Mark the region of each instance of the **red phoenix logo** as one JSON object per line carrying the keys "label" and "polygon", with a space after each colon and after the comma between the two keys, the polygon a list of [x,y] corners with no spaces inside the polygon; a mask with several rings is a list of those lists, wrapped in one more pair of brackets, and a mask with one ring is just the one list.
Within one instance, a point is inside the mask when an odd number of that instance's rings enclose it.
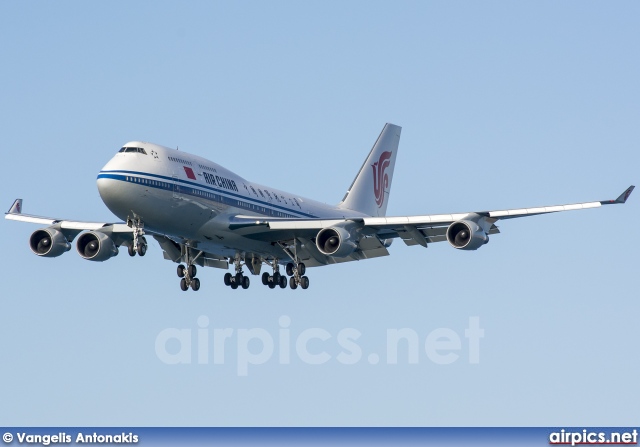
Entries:
{"label": "red phoenix logo", "polygon": [[389,179],[386,171],[390,163],[392,153],[389,151],[384,151],[381,155],[378,161],[371,166],[373,170],[373,186],[376,203],[380,208],[384,202],[384,194],[389,185]]}

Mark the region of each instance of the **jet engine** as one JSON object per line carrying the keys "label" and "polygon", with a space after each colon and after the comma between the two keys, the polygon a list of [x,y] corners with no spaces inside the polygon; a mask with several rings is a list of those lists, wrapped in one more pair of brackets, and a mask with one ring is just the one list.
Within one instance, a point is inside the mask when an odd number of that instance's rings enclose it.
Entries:
{"label": "jet engine", "polygon": [[70,250],[71,249],[71,245],[63,234],[59,231],[53,228],[46,228],[35,231],[30,237],[29,244],[31,249],[36,255],[44,257],[57,257]]}
{"label": "jet engine", "polygon": [[489,237],[481,227],[476,223],[472,221],[461,220],[453,223],[448,228],[446,234],[447,240],[454,248],[464,250],[476,250],[485,244],[489,242]]}
{"label": "jet engine", "polygon": [[118,255],[118,249],[114,241],[106,234],[99,232],[88,232],[81,235],[78,239],[76,246],[78,252],[82,258],[93,261],[102,262],[107,260],[114,256]]}
{"label": "jet engine", "polygon": [[316,245],[319,251],[324,255],[342,258],[348,256],[356,250],[357,244],[353,239],[351,233],[345,228],[341,226],[335,226],[321,229],[316,238]]}

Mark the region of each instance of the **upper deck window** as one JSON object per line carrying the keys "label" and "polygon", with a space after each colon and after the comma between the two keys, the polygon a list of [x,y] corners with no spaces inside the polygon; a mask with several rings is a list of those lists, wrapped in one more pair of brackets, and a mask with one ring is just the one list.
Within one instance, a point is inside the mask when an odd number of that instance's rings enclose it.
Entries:
{"label": "upper deck window", "polygon": [[215,168],[211,168],[211,167],[200,164],[197,165],[203,170],[215,173],[217,173],[217,170]]}
{"label": "upper deck window", "polygon": [[184,164],[182,165],[186,165],[193,166],[192,162],[181,158],[175,157],[171,157],[171,155],[168,159],[174,162]]}
{"label": "upper deck window", "polygon": [[144,148],[132,147],[124,147],[119,150],[120,153],[140,153],[146,155],[148,155],[147,154]]}

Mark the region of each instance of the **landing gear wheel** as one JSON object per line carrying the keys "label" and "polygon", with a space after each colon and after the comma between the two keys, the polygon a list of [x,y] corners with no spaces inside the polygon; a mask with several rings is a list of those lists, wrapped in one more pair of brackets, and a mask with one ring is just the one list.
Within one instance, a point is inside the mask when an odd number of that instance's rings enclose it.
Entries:
{"label": "landing gear wheel", "polygon": [[177,268],[177,273],[178,277],[183,278],[184,278],[185,274],[185,266],[181,264]]}
{"label": "landing gear wheel", "polygon": [[197,274],[197,269],[195,265],[189,265],[188,269],[188,273],[190,278],[195,278],[195,277]]}
{"label": "landing gear wheel", "polygon": [[298,274],[300,275],[304,275],[306,272],[306,267],[304,263],[299,263],[298,266]]}
{"label": "landing gear wheel", "polygon": [[142,257],[145,256],[145,255],[147,251],[147,247],[146,243],[145,243],[138,245],[138,255]]}
{"label": "landing gear wheel", "polygon": [[272,279],[274,284],[278,285],[280,282],[281,275],[278,271],[274,272]]}
{"label": "landing gear wheel", "polygon": [[268,285],[269,281],[269,276],[270,276],[268,272],[264,272],[262,275],[262,281],[263,285]]}
{"label": "landing gear wheel", "polygon": [[308,277],[304,276],[302,276],[300,283],[302,289],[307,289],[309,286],[309,281]]}
{"label": "landing gear wheel", "polygon": [[233,290],[234,288],[234,290],[238,288],[238,284],[236,283],[231,283],[230,286]]}
{"label": "landing gear wheel", "polygon": [[289,280],[290,289],[295,290],[298,286],[295,280],[295,277],[291,277]]}
{"label": "landing gear wheel", "polygon": [[243,276],[241,284],[243,289],[248,289],[250,285],[250,278],[247,276]]}
{"label": "landing gear wheel", "polygon": [[200,288],[200,280],[197,278],[193,278],[191,283],[191,287],[193,291],[198,291]]}
{"label": "landing gear wheel", "polygon": [[279,287],[283,289],[287,287],[287,280],[286,276],[280,276],[280,280]]}
{"label": "landing gear wheel", "polygon": [[294,264],[292,263],[288,263],[286,266],[286,274],[289,276],[293,276],[294,272],[293,273],[294,268]]}
{"label": "landing gear wheel", "polygon": [[276,284],[273,280],[268,283],[268,287],[271,289],[274,289],[276,286]]}
{"label": "landing gear wheel", "polygon": [[231,277],[232,279],[232,274],[230,273],[226,273],[224,276],[224,284],[227,286],[231,286],[232,284]]}
{"label": "landing gear wheel", "polygon": [[180,287],[182,291],[186,291],[188,290],[188,286],[185,278],[183,278],[180,282]]}
{"label": "landing gear wheel", "polygon": [[129,245],[128,248],[128,253],[131,257],[135,257],[136,253],[136,251],[134,249],[133,245]]}
{"label": "landing gear wheel", "polygon": [[238,285],[242,284],[242,281],[243,277],[242,273],[237,273],[235,276],[235,283]]}

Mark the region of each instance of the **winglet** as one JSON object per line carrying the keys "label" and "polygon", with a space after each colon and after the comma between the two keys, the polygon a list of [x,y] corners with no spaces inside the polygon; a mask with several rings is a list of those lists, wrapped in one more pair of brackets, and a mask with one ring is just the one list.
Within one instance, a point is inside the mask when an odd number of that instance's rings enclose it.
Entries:
{"label": "winglet", "polygon": [[636,187],[632,185],[628,188],[615,200],[611,200],[600,202],[602,205],[609,204],[624,204],[627,200],[634,189]]}
{"label": "winglet", "polygon": [[21,199],[16,199],[13,204],[9,211],[5,214],[22,214],[22,204],[23,200]]}
{"label": "winglet", "polygon": [[623,193],[616,199],[616,203],[625,203],[632,192],[634,190],[635,186],[632,185]]}

